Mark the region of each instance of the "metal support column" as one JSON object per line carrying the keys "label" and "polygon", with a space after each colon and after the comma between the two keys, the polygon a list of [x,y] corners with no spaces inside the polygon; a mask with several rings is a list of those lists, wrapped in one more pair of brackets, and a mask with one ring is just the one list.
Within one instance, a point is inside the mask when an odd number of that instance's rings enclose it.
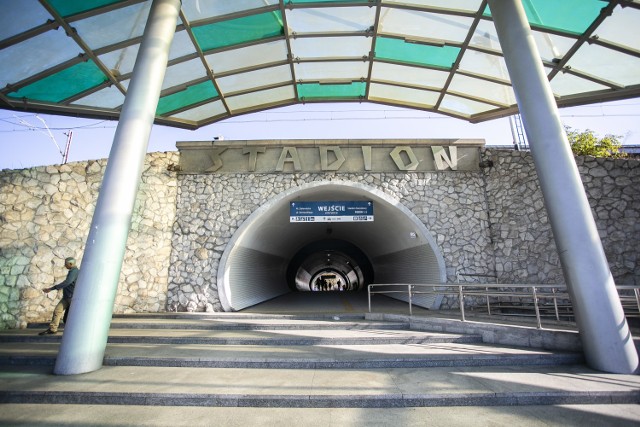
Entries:
{"label": "metal support column", "polygon": [[495,25],[526,131],[561,262],[566,283],[571,296],[587,362],[592,368],[611,373],[634,373],[639,367],[638,355],[631,336],[579,174],[558,111],[557,107],[520,0],[488,0]]}
{"label": "metal support column", "polygon": [[129,87],[115,135],[89,233],[71,308],[54,370],[55,374],[68,375],[89,372],[101,368],[107,341],[114,303],[136,196],[148,145],[149,138],[167,65],[169,49],[174,35],[181,4],[180,0],[153,0]]}

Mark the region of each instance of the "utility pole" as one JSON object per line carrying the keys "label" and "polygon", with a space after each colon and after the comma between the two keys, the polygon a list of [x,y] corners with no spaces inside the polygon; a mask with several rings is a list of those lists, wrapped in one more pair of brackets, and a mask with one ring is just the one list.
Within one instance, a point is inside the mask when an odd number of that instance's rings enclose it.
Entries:
{"label": "utility pole", "polygon": [[65,135],[67,136],[67,140],[63,156],[63,163],[61,164],[66,164],[68,161],[69,153],[72,140],[73,136],[73,133],[70,129]]}
{"label": "utility pole", "polygon": [[57,141],[44,119],[37,115],[34,116],[42,122],[46,130],[45,133],[42,129],[31,124],[25,120],[18,117],[14,115],[15,118],[22,124],[26,126],[31,129],[35,130],[44,134],[49,137],[56,147],[59,153],[62,157],[62,164],[66,164],[68,160],[69,151],[73,134],[71,130],[64,135],[67,135],[67,140],[64,152]]}

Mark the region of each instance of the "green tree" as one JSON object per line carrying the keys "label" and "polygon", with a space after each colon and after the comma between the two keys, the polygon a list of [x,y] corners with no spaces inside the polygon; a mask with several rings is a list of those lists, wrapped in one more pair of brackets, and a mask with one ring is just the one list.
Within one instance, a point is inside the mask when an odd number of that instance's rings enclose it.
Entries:
{"label": "green tree", "polygon": [[628,155],[621,151],[622,144],[620,140],[621,136],[608,134],[601,138],[596,135],[593,130],[578,131],[566,126],[567,136],[574,155],[587,155],[597,157],[620,158],[626,157]]}

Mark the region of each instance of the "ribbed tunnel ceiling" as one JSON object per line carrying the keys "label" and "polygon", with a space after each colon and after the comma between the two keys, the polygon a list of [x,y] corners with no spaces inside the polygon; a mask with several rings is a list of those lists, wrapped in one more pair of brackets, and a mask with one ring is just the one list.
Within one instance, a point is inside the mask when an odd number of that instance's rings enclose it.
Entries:
{"label": "ribbed tunnel ceiling", "polygon": [[[366,250],[369,257],[374,258],[388,253],[426,244],[422,238],[411,239],[408,235],[412,232],[420,234],[415,224],[407,216],[399,214],[398,208],[370,193],[364,192],[361,188],[342,185],[323,185],[302,191],[294,197],[281,199],[272,205],[267,206],[251,224],[251,231],[244,233],[238,244],[254,250],[276,254],[285,258],[293,256],[297,250],[305,245],[318,240],[340,238],[348,234],[350,242]],[[309,201],[326,200],[374,200],[374,222],[353,222],[307,223],[293,224],[289,222],[289,201]],[[379,228],[384,226],[384,232]]]}
{"label": "ribbed tunnel ceiling", "polygon": [[[302,264],[295,264],[295,259],[301,250],[318,243],[319,253],[327,250],[336,252],[337,258],[344,254],[352,256],[362,270],[372,269],[371,275],[364,275],[377,283],[446,283],[446,273],[443,259],[431,234],[415,215],[392,198],[379,191],[364,185],[350,182],[322,182],[299,186],[286,191],[254,212],[243,224],[229,243],[221,260],[218,272],[218,289],[223,307],[227,310],[239,310],[289,292],[291,283],[287,284],[287,273],[295,274],[296,267],[307,265],[318,267],[311,252],[300,260]],[[372,200],[374,205],[374,222],[289,223],[289,202],[305,200]],[[436,301],[431,296],[413,302],[429,308]],[[354,246],[357,252],[344,251],[342,243]],[[357,253],[362,253],[368,262],[358,262]],[[360,290],[370,283],[359,283]],[[318,268],[309,270],[311,278]]]}
{"label": "ribbed tunnel ceiling", "polygon": [[[157,123],[192,129],[237,115],[287,105],[321,102],[372,102],[435,112],[475,122],[517,113],[516,102],[486,0],[184,0],[170,55],[170,61],[156,115]],[[0,108],[76,115],[86,117],[118,117],[125,98],[151,1],[131,0],[0,0]],[[640,0],[522,0],[556,100],[561,107],[640,96]]]}

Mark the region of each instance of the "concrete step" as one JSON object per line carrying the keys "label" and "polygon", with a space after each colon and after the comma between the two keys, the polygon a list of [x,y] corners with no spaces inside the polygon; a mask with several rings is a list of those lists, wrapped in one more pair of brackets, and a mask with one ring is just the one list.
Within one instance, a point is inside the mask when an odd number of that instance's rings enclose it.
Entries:
{"label": "concrete step", "polygon": [[185,320],[201,319],[254,320],[268,320],[272,319],[287,320],[365,320],[366,313],[316,313],[294,314],[259,313],[245,312],[164,312],[162,313],[150,313],[116,314],[112,315],[114,320],[125,319],[151,319],[156,320],[160,318],[165,319],[176,319]]}
{"label": "concrete step", "polygon": [[0,424],[14,427],[51,426],[143,426],[156,427],[160,426],[183,427],[206,426],[231,426],[238,427],[251,426],[350,427],[393,426],[413,427],[434,426],[461,427],[475,426],[580,427],[588,426],[609,427],[637,427],[640,419],[640,405],[630,404],[608,404],[590,405],[586,404],[513,406],[458,406],[454,408],[443,406],[421,407],[349,408],[338,407],[326,408],[301,408],[162,406],[55,404],[7,404],[2,405],[0,413]]}
{"label": "concrete step", "polygon": [[[403,316],[299,316],[171,313],[166,315],[116,316],[110,331],[103,367],[95,372],[69,376],[51,375],[62,336],[38,336],[36,330],[0,331],[0,425],[85,425],[108,419],[111,425],[294,425],[435,425],[454,425],[451,420],[466,420],[458,425],[636,425],[640,419],[640,376],[605,374],[585,368],[581,352],[549,350],[531,347],[489,344],[485,341],[507,336],[513,343],[539,331],[520,327],[516,333],[504,325],[484,326],[473,322],[464,323]],[[529,344],[548,340],[529,337]]]}
{"label": "concrete step", "polygon": [[[431,344],[438,343],[482,343],[482,336],[477,334],[460,334],[434,333],[418,331],[378,329],[342,329],[330,330],[324,329],[260,330],[212,330],[190,329],[146,329],[137,328],[133,329],[110,329],[108,343],[117,344],[133,343],[148,344],[196,344],[219,345],[259,345],[284,346],[339,345]],[[40,336],[28,331],[13,331],[0,335],[0,343],[31,343],[58,342],[62,340],[63,328],[60,334]]]}
{"label": "concrete step", "polygon": [[639,376],[602,374],[580,366],[568,367],[514,367],[498,370],[492,367],[441,368],[419,369],[412,368],[336,370],[332,369],[302,370],[288,368],[248,370],[240,368],[213,368],[119,367],[107,366],[98,371],[78,376],[53,376],[47,367],[0,367],[0,404],[16,403],[106,405],[284,408],[385,408],[446,406],[469,407],[580,404],[640,404],[640,380]]}
{"label": "concrete step", "polygon": [[[375,320],[353,317],[346,319],[336,316],[328,318],[290,318],[283,316],[247,316],[228,314],[215,316],[167,315],[119,317],[113,320],[103,364],[107,366],[142,366],[232,368],[264,368],[331,369],[459,366],[562,365],[583,363],[581,353],[482,344],[482,334],[440,333],[409,329],[410,320]],[[60,334],[46,336],[30,335],[24,331],[7,331],[0,334],[0,363],[10,364],[53,365],[61,338]]]}
{"label": "concrete step", "polygon": [[[176,330],[180,329],[195,330],[217,330],[221,331],[266,330],[348,330],[401,330],[409,328],[409,323],[405,321],[381,321],[361,320],[357,321],[347,320],[284,319],[280,318],[264,319],[238,319],[229,317],[225,319],[189,319],[159,318],[153,319],[141,318],[113,319],[110,326],[110,330],[121,329],[167,329]],[[49,324],[43,323],[29,324],[28,329],[46,329]]]}
{"label": "concrete step", "polygon": [[[299,346],[230,346],[196,345],[181,346],[152,344],[108,344],[103,361],[104,366],[203,367],[212,368],[277,369],[285,367],[299,369],[373,369],[407,367],[524,366],[551,366],[580,364],[585,362],[580,354],[525,350],[503,349],[489,346],[452,344],[401,346],[397,345],[321,346],[317,347]],[[58,352],[58,344],[44,344],[38,347],[15,344],[0,352],[0,365],[42,365],[53,366]]]}

